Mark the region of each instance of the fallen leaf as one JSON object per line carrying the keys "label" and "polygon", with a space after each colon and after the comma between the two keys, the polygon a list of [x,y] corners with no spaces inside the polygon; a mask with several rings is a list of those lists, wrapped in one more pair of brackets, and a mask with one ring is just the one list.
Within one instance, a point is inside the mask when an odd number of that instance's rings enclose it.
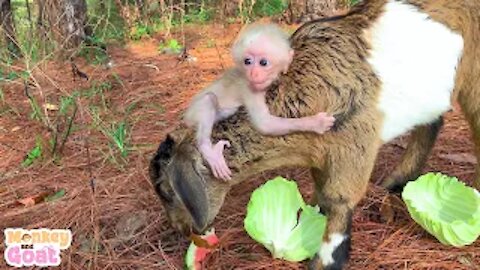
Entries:
{"label": "fallen leaf", "polygon": [[477,164],[477,160],[475,156],[473,154],[467,153],[454,153],[450,154],[440,154],[438,155],[440,158],[448,160],[454,162],[462,163]]}
{"label": "fallen leaf", "polygon": [[11,132],[15,132],[21,129],[21,127],[20,126],[16,126],[12,128],[11,131]]}
{"label": "fallen leaf", "polygon": [[18,200],[18,204],[19,203],[25,206],[31,206],[35,205],[35,199],[31,197],[27,198],[26,198]]}
{"label": "fallen leaf", "polygon": [[47,104],[44,104],[44,108],[51,111],[55,111],[59,110],[59,107],[57,105],[49,103],[45,103]]}
{"label": "fallen leaf", "polygon": [[17,200],[17,204],[26,206],[26,207],[35,205],[40,203],[43,202],[46,197],[52,194],[52,192],[43,192],[39,194],[34,196],[28,197],[21,199]]}

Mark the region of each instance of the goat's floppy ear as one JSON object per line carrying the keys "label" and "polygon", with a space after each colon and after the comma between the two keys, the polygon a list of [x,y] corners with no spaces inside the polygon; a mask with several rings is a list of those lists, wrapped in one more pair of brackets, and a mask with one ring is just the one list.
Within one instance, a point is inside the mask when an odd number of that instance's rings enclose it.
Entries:
{"label": "goat's floppy ear", "polygon": [[173,150],[175,143],[174,139],[172,138],[170,134],[167,134],[167,136],[165,140],[161,143],[157,151],[158,156],[159,154],[159,159],[165,160],[169,160],[172,156]]}
{"label": "goat's floppy ear", "polygon": [[165,165],[172,157],[173,152],[175,144],[175,142],[171,136],[167,135],[166,139],[162,142],[160,144],[156,152],[153,157],[150,161],[149,172],[151,180],[155,182],[159,179],[160,175],[160,171],[161,167]]}
{"label": "goat's floppy ear", "polygon": [[194,229],[199,233],[203,232],[207,225],[208,219],[208,200],[207,189],[203,180],[195,171],[194,164],[190,162],[177,162],[173,171],[171,186],[177,196],[185,206],[192,218]]}

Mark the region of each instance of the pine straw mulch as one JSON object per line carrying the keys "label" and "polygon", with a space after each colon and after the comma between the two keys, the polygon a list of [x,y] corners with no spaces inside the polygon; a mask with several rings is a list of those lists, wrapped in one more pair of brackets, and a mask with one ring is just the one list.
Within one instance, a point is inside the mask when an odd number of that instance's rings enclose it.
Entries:
{"label": "pine straw mulch", "polygon": [[[38,98],[45,97],[54,104],[59,97],[76,89],[86,92],[93,82],[110,81],[113,89],[104,92],[104,97],[81,98],[74,130],[67,141],[60,161],[55,164],[48,154],[43,160],[26,169],[19,166],[24,156],[35,144],[36,137],[47,138],[50,132],[41,124],[28,118],[29,106],[20,84],[4,85],[5,103],[15,109],[16,113],[2,113],[0,121],[0,229],[11,227],[36,228],[70,228],[73,233],[73,245],[62,253],[62,269],[182,269],[184,255],[189,241],[173,231],[169,226],[161,206],[150,184],[147,173],[147,163],[158,144],[178,123],[180,114],[193,94],[221,73],[223,66],[229,65],[228,48],[239,27],[215,25],[186,29],[187,40],[191,46],[190,53],[199,59],[194,63],[177,63],[175,56],[157,55],[158,38],[131,44],[124,48],[114,47],[110,50],[115,66],[109,70],[99,66],[86,65],[83,60],[77,60],[77,65],[91,77],[89,82],[72,81],[69,64],[49,62],[43,69],[45,74],[37,70],[35,76],[43,88],[31,91]],[[383,147],[379,155],[368,193],[354,213],[352,249],[348,269],[480,269],[480,240],[468,247],[456,248],[443,246],[412,221],[398,195],[389,195],[374,184],[388,175],[399,159],[405,147],[405,136]],[[213,225],[221,240],[220,248],[206,261],[206,269],[304,269],[304,263],[291,263],[271,259],[267,251],[248,237],[243,228],[246,205],[253,190],[266,180],[278,175],[297,180],[304,196],[309,199],[312,191],[309,173],[305,168],[267,172],[257,176],[246,184],[233,188]],[[471,184],[474,176],[474,159],[468,126],[456,106],[452,112],[447,113],[446,123],[424,171],[439,171],[456,176]],[[92,104],[100,108],[100,115],[104,125],[127,118],[131,128],[130,142],[134,147],[124,162],[109,144],[107,137],[91,125],[93,117],[90,108]],[[27,207],[15,206],[16,200],[59,188],[66,189],[66,195],[59,200]],[[132,102],[136,104],[127,116],[125,112]],[[0,269],[7,269],[5,262],[0,259]],[[122,80],[116,80],[114,73]]]}

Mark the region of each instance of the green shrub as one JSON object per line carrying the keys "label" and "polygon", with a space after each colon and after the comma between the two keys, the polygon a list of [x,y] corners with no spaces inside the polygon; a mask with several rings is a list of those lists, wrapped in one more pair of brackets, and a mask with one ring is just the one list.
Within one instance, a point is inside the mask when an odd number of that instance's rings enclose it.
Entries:
{"label": "green shrub", "polygon": [[143,38],[148,37],[154,32],[152,27],[146,24],[139,22],[130,30],[130,34],[129,35],[131,40],[139,40]]}
{"label": "green shrub", "polygon": [[285,0],[260,0],[255,3],[253,7],[253,12],[255,16],[272,16],[277,15],[283,13],[286,8],[288,7],[288,2]]}
{"label": "green shrub", "polygon": [[182,48],[182,47],[176,39],[170,39],[168,42],[162,43],[159,46],[159,50],[163,53],[180,53]]}
{"label": "green shrub", "polygon": [[197,10],[193,10],[193,11],[185,15],[183,19],[185,23],[206,22],[209,21],[213,18],[214,10],[213,8],[204,8],[202,7]]}

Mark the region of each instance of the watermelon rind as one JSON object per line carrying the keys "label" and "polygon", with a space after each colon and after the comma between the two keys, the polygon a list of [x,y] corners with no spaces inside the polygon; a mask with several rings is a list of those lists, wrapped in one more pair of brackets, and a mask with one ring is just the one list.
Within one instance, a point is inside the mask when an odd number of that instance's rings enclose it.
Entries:
{"label": "watermelon rind", "polygon": [[[197,247],[193,241],[192,241],[189,246],[189,247],[185,256],[185,268],[189,270],[200,270],[195,268],[195,253],[199,247]],[[211,229],[201,236],[201,238],[205,239],[210,236],[215,235],[215,231],[214,228],[211,228]]]}

